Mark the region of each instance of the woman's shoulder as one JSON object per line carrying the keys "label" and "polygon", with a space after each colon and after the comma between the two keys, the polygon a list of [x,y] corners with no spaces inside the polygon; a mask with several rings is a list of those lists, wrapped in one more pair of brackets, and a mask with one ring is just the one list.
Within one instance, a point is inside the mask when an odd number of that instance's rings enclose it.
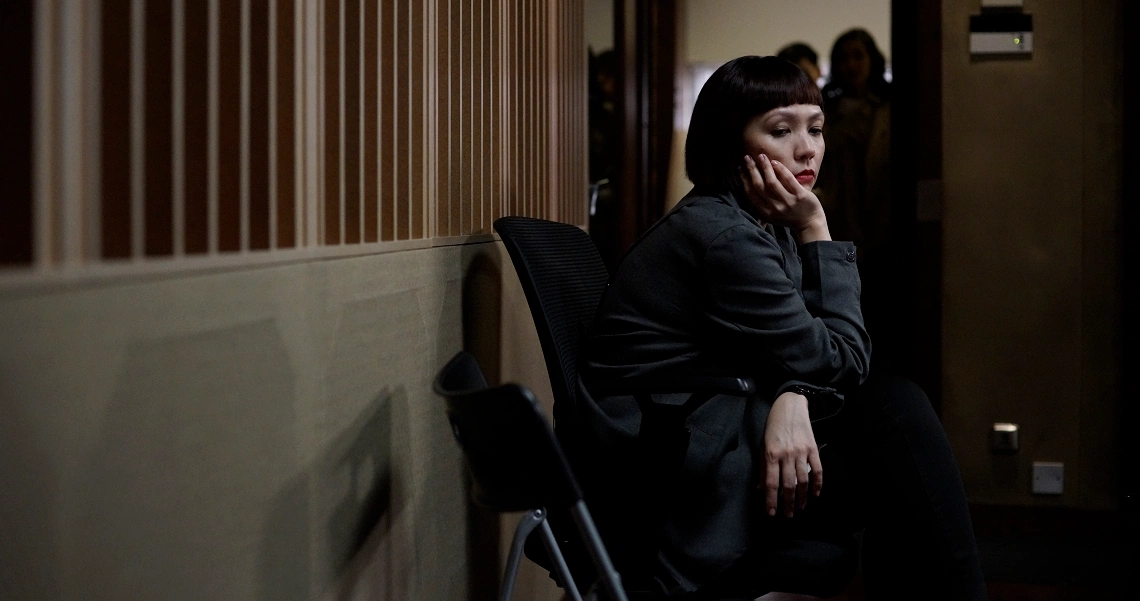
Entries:
{"label": "woman's shoulder", "polygon": [[738,201],[731,193],[719,193],[694,190],[677,204],[667,217],[674,227],[679,227],[711,239],[730,229],[742,226],[760,227],[755,220],[742,210]]}

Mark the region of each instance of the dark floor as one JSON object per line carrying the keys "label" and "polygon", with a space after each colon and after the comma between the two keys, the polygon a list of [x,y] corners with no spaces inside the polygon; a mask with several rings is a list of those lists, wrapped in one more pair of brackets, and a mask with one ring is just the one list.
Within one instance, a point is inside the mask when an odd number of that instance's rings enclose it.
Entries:
{"label": "dark floor", "polygon": [[[1140,601],[1140,530],[1135,521],[1114,513],[1028,508],[1005,508],[973,506],[972,511],[983,571],[986,576],[989,601]],[[845,593],[828,601],[864,601],[861,583],[857,578]],[[763,601],[798,601],[806,598],[795,596],[765,596]]]}

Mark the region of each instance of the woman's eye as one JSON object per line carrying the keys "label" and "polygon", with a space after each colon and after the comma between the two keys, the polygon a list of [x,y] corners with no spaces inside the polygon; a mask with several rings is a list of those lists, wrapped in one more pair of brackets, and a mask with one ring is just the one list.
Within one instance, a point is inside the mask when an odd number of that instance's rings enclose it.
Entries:
{"label": "woman's eye", "polygon": [[822,135],[823,131],[823,127],[813,127],[809,129],[809,131],[812,135]]}
{"label": "woman's eye", "polygon": [[789,134],[791,130],[784,128],[780,128],[772,130],[771,135],[777,137],[781,137]]}

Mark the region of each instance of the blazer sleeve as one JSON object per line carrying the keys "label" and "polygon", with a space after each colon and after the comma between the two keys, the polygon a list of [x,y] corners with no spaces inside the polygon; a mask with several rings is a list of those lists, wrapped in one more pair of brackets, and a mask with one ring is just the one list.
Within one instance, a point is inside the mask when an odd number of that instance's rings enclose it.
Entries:
{"label": "blazer sleeve", "polygon": [[784,370],[788,378],[816,386],[842,389],[860,384],[866,379],[869,367],[870,341],[863,323],[859,302],[859,277],[854,258],[854,245],[848,242],[814,242],[799,247],[803,272],[802,289],[798,291],[783,268],[784,257],[777,242],[769,233],[749,224],[740,224],[727,229],[714,239],[706,251],[703,270],[711,300],[707,317],[715,333],[732,341],[733,347],[748,358],[766,363],[773,362]]}

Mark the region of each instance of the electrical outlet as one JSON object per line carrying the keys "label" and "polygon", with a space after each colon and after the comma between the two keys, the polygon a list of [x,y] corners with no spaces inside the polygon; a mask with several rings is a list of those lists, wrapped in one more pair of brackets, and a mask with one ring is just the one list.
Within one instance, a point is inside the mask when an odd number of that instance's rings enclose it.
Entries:
{"label": "electrical outlet", "polygon": [[1019,424],[1003,422],[998,422],[993,424],[991,435],[991,447],[994,452],[1005,453],[1012,453],[1017,451],[1019,447]]}
{"label": "electrical outlet", "polygon": [[1059,495],[1063,493],[1064,470],[1064,464],[1060,462],[1032,462],[1033,469],[1032,492],[1038,494]]}

